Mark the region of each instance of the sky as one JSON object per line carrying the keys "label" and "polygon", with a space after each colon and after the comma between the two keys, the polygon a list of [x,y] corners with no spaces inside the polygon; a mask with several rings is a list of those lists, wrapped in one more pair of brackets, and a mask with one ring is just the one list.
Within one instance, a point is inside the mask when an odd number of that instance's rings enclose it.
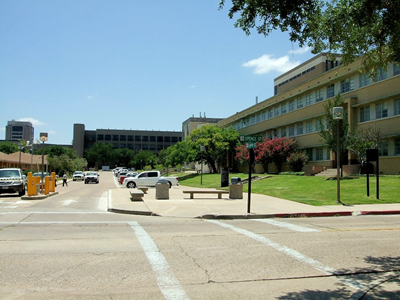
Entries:
{"label": "sky", "polygon": [[274,32],[266,38],[253,30],[249,37],[240,29],[234,27],[234,19],[228,18],[229,0],[223,9],[218,9],[219,0],[188,1],[183,0],[1,0],[0,5],[0,140],[4,140],[6,123],[12,120],[29,121],[34,125],[35,139],[39,139],[39,132],[48,132],[48,143],[71,145],[73,138],[73,123],[85,124],[85,130],[110,129],[181,131],[183,122],[191,117],[226,118],[255,104],[273,96],[275,78],[312,57],[310,50],[291,42],[287,33]]}

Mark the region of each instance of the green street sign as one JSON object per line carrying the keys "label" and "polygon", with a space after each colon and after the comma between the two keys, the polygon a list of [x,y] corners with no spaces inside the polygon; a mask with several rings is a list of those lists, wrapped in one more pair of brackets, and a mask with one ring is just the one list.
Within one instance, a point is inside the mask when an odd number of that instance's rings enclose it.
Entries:
{"label": "green street sign", "polygon": [[251,136],[241,135],[239,138],[240,142],[246,145],[246,148],[251,149],[257,148],[256,147],[257,142],[261,142],[263,141],[263,137],[261,136]]}

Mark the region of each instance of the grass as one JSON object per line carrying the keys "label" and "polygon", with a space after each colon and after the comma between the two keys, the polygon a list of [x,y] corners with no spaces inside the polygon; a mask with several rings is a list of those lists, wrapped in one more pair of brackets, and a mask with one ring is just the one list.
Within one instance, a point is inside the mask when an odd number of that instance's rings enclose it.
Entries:
{"label": "grass", "polygon": [[[267,195],[303,203],[316,206],[327,205],[335,205],[337,198],[337,184],[336,180],[324,180],[325,177],[285,175],[271,175],[271,177],[255,181],[253,180],[251,186],[251,192],[254,193]],[[366,177],[361,177],[357,179],[341,180],[340,185],[340,196],[342,202],[349,205],[360,204],[373,204],[400,203],[400,176],[383,176],[379,178],[379,199],[376,198],[376,177],[370,177],[370,196],[367,197]],[[200,184],[201,179],[200,175],[186,179],[183,178],[179,181],[181,185],[196,187],[218,188],[220,185],[220,174],[203,174],[203,185]],[[248,174],[230,174],[230,177],[239,177],[243,179],[248,178]],[[244,184],[243,189],[244,193],[248,191],[248,184]],[[254,174],[262,177],[267,175]]]}

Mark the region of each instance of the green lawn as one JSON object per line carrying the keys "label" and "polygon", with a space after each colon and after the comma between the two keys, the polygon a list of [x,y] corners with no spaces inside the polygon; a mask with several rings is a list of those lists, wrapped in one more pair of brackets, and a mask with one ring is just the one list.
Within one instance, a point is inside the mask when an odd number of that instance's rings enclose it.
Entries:
{"label": "green lawn", "polygon": [[[262,194],[295,201],[316,206],[325,205],[332,205],[336,204],[337,196],[337,184],[336,180],[324,180],[325,177],[285,175],[271,175],[271,177],[256,181],[252,181],[252,193]],[[379,177],[379,199],[376,198],[376,177],[370,177],[370,196],[367,198],[366,177],[361,177],[357,179],[341,180],[340,185],[341,189],[341,201],[346,204],[367,204],[400,203],[400,176],[394,176],[392,177]],[[220,185],[220,174],[203,174],[203,185],[200,185],[201,179],[200,175],[188,179],[180,178],[180,184],[186,186],[216,188]],[[230,174],[230,177],[239,177],[243,179],[248,178],[248,174]],[[244,193],[248,191],[248,184],[245,184],[243,188]],[[266,174],[254,174],[262,177]]]}

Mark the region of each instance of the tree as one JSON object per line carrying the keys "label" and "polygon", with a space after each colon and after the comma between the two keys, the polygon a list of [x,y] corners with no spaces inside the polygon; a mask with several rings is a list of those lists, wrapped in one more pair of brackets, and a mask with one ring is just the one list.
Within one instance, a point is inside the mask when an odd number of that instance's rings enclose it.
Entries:
{"label": "tree", "polygon": [[323,138],[322,142],[328,146],[329,150],[335,153],[337,158],[337,126],[339,126],[339,145],[341,161],[337,162],[341,167],[343,160],[347,155],[348,141],[348,132],[349,126],[346,114],[344,114],[344,118],[340,120],[333,119],[333,107],[339,107],[344,105],[344,100],[339,93],[333,100],[329,99],[327,103],[324,106],[325,114],[323,118],[319,120],[319,124],[320,130],[319,135]]}
{"label": "tree", "polygon": [[[184,142],[188,144],[189,148],[193,150],[192,154],[195,161],[206,161],[211,168],[213,173],[218,173],[218,167],[226,165],[228,153],[235,153],[235,148],[238,142],[239,134],[232,127],[228,128],[221,128],[215,125],[208,124],[192,131],[188,137]],[[201,146],[204,146],[204,151],[201,151]]]}
{"label": "tree", "polygon": [[378,148],[379,144],[381,140],[381,133],[379,128],[367,126],[363,128],[358,128],[354,130],[349,131],[348,136],[348,144],[347,148],[352,152],[358,155],[358,156],[362,165],[366,160],[366,150],[371,149]]}
{"label": "tree", "polygon": [[9,154],[14,153],[19,151],[18,146],[15,144],[9,141],[5,141],[0,143],[0,152],[7,154]]}
{"label": "tree", "polygon": [[131,149],[126,148],[123,148],[119,149],[114,149],[113,152],[113,156],[115,160],[115,163],[120,166],[131,167],[134,165],[135,151]]}
{"label": "tree", "polygon": [[273,139],[264,141],[264,145],[265,151],[269,154],[270,159],[273,161],[277,168],[279,173],[281,172],[282,166],[286,161],[289,156],[296,150],[297,146],[296,141],[292,138],[275,138]]}
{"label": "tree", "polygon": [[[236,14],[241,14],[235,23],[235,27],[239,27],[249,36],[251,29],[256,28],[257,32],[266,36],[273,31],[278,30],[289,33],[290,41],[299,43],[300,47],[307,45],[313,48],[311,52],[315,54],[325,51],[342,54],[341,62],[345,65],[364,55],[363,63],[367,72],[376,73],[379,67],[386,67],[387,63],[400,60],[400,2],[396,0],[339,0],[333,1],[311,0],[298,0],[294,1],[282,0],[232,0],[232,6],[229,10],[228,16],[232,19]],[[226,0],[220,0],[220,9],[224,7]]]}
{"label": "tree", "polygon": [[[235,159],[241,164],[249,164],[250,160],[250,153],[246,146],[247,145],[241,145],[235,148],[236,154]],[[252,173],[255,173],[255,167],[254,162],[251,167],[252,169],[251,168]]]}
{"label": "tree", "polygon": [[103,142],[96,142],[90,149],[86,151],[84,156],[90,164],[90,165],[94,165],[98,162],[100,162],[105,165],[109,165],[113,160],[114,159],[114,155],[113,148],[111,144],[107,144]]}
{"label": "tree", "polygon": [[307,164],[308,160],[308,157],[305,152],[300,151],[292,153],[287,159],[287,162],[289,166],[293,172],[301,172],[305,164]]}
{"label": "tree", "polygon": [[269,139],[264,138],[262,143],[257,143],[257,146],[255,150],[255,160],[260,163],[262,164],[265,173],[268,173],[268,166],[272,161],[272,156],[268,146],[267,148]]}
{"label": "tree", "polygon": [[150,165],[155,165],[157,162],[157,158],[155,154],[149,151],[145,150],[143,150],[136,154],[132,162],[135,164],[137,170],[138,169],[143,169],[145,166]]}

